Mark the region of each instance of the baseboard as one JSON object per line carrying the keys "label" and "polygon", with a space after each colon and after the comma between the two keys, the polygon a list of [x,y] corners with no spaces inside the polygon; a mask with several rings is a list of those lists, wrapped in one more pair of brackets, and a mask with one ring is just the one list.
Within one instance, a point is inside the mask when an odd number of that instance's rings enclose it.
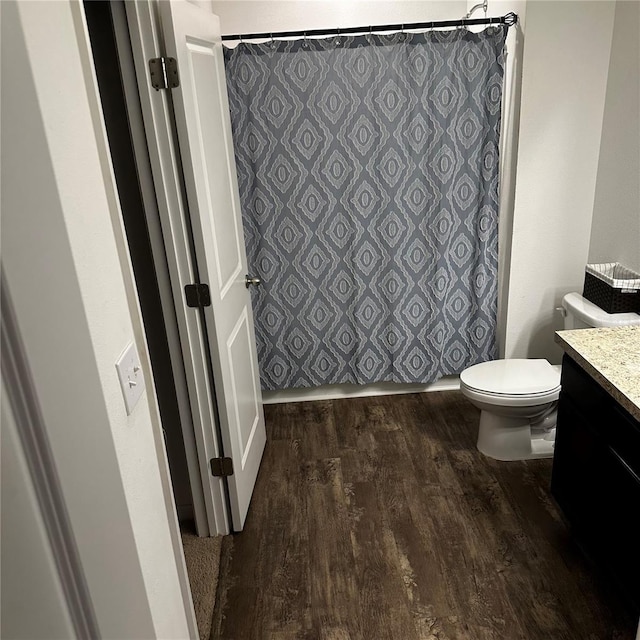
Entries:
{"label": "baseboard", "polygon": [[263,392],[263,404],[270,404],[350,398],[427,392],[451,390],[456,390],[460,388],[459,376],[447,376],[429,385],[419,384],[378,383],[366,385],[345,384],[335,385],[327,385],[311,388],[302,388]]}

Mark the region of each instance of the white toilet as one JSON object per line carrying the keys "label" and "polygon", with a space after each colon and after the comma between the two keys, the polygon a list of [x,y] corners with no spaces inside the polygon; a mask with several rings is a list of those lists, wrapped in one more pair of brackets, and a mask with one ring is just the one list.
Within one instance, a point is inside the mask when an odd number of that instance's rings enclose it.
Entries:
{"label": "white toilet", "polygon": [[[557,402],[560,391],[560,365],[552,365],[545,359],[507,359],[486,362],[472,366],[463,371],[460,376],[461,391],[481,412],[477,448],[486,455],[499,460],[518,460],[553,457]],[[608,314],[576,292],[565,295],[562,304],[565,329],[640,325],[640,315],[634,313]]]}

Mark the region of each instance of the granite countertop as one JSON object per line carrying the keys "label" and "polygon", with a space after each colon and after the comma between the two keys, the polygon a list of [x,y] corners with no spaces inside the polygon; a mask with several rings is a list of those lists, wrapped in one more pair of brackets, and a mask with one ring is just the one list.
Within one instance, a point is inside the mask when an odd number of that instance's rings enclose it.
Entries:
{"label": "granite countertop", "polygon": [[567,330],[556,332],[556,342],[617,401],[638,420],[640,420],[640,326]]}

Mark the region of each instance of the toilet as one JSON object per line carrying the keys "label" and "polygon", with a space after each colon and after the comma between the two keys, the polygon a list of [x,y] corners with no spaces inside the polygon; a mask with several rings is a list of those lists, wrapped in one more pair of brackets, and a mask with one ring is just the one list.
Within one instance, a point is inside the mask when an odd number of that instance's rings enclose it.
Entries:
{"label": "toilet", "polygon": [[[464,396],[481,411],[477,447],[479,451],[491,458],[505,461],[552,457],[554,449],[557,403],[560,391],[560,365],[552,365],[545,359],[506,359],[486,362],[471,366],[460,373],[460,388]],[[633,313],[609,314],[577,293],[569,293],[563,298],[561,311],[564,317],[564,329],[572,329],[640,325],[640,315]]]}

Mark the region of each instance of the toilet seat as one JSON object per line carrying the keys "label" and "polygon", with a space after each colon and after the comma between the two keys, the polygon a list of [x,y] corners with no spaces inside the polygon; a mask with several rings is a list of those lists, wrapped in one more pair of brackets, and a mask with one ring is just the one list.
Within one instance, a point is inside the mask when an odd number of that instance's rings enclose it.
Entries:
{"label": "toilet seat", "polygon": [[535,406],[553,402],[558,399],[560,390],[560,367],[554,367],[546,359],[508,359],[481,363],[468,368],[460,374],[461,386],[470,398],[492,405],[515,406]]}
{"label": "toilet seat", "polygon": [[504,395],[487,393],[470,388],[461,383],[463,389],[463,393],[470,399],[490,405],[509,407],[531,407],[548,404],[558,400],[560,392],[560,388],[551,391],[543,394],[538,394]]}

